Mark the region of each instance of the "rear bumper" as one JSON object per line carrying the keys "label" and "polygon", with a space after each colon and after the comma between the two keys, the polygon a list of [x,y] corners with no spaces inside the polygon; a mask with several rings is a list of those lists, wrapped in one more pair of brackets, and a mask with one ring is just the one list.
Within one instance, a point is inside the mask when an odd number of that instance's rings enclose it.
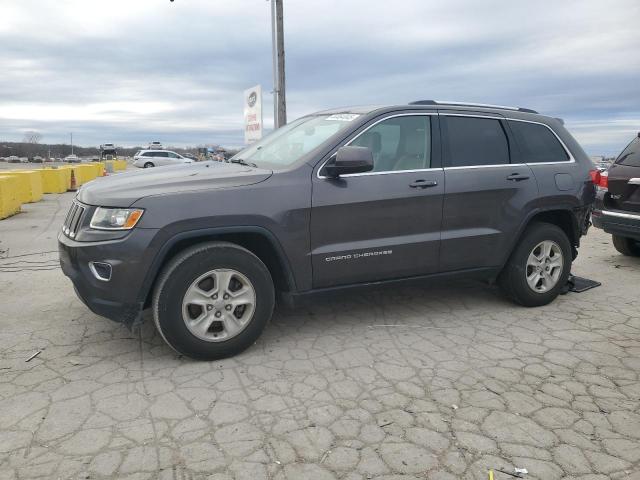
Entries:
{"label": "rear bumper", "polygon": [[631,238],[640,241],[640,214],[631,213],[623,211],[602,209],[592,211],[592,218],[594,226],[601,229],[610,234]]}

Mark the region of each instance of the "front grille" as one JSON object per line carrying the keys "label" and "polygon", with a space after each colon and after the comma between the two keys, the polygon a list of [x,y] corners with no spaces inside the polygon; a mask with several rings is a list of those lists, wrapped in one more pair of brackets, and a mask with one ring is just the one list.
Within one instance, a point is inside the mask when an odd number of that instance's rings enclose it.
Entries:
{"label": "front grille", "polygon": [[85,208],[79,204],[74,201],[68,213],[62,228],[63,233],[67,236],[73,239],[76,235],[78,231],[81,224],[81,221],[85,211]]}

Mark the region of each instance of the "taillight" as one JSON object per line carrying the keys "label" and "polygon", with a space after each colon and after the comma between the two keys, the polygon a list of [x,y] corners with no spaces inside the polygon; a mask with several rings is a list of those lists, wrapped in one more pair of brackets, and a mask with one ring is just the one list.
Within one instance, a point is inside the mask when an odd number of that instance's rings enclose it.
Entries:
{"label": "taillight", "polygon": [[590,174],[592,182],[598,187],[604,189],[608,189],[608,171],[590,170]]}

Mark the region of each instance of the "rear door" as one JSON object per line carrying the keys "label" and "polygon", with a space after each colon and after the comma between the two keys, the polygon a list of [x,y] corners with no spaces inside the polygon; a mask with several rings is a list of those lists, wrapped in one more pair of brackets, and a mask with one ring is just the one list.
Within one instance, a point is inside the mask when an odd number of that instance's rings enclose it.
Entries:
{"label": "rear door", "polygon": [[528,165],[511,163],[512,142],[505,120],[497,115],[486,114],[442,112],[440,118],[442,132],[445,181],[445,192],[443,210],[440,263],[440,271],[446,272],[473,268],[494,267],[502,264],[523,220],[528,204],[537,198],[538,190],[535,178]]}
{"label": "rear door", "polygon": [[392,114],[374,122],[347,144],[371,148],[374,159],[374,170],[366,173],[345,175],[337,179],[326,178],[322,167],[313,175],[311,225],[311,244],[314,288],[318,288],[422,275],[437,272],[439,251],[444,174],[440,164],[440,147],[437,114]]}
{"label": "rear door", "polygon": [[608,184],[607,207],[636,213],[640,213],[640,137],[636,137],[624,150],[608,170]]}

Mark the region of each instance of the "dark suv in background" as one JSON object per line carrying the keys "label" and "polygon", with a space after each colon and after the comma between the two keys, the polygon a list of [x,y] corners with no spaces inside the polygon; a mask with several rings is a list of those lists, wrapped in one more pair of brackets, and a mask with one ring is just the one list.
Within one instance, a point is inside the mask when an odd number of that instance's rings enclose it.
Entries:
{"label": "dark suv in background", "polygon": [[598,188],[593,218],[594,226],[598,227],[611,234],[614,246],[621,254],[640,257],[640,134],[627,146],[606,172],[594,172],[594,181]]}
{"label": "dark suv in background", "polygon": [[233,355],[254,343],[272,315],[277,291],[287,300],[325,290],[419,278],[472,277],[498,282],[513,301],[530,308],[554,301],[566,282],[582,236],[586,233],[595,190],[590,174],[593,164],[560,121],[527,109],[418,101],[408,105],[335,109],[308,115],[285,126],[237,154],[229,163],[207,162],[149,170],[94,181],[80,189],[59,235],[61,269],[70,277],[80,298],[96,313],[129,325],[140,319],[143,308],[151,306],[157,328],[169,345],[179,352],[203,360]]}

